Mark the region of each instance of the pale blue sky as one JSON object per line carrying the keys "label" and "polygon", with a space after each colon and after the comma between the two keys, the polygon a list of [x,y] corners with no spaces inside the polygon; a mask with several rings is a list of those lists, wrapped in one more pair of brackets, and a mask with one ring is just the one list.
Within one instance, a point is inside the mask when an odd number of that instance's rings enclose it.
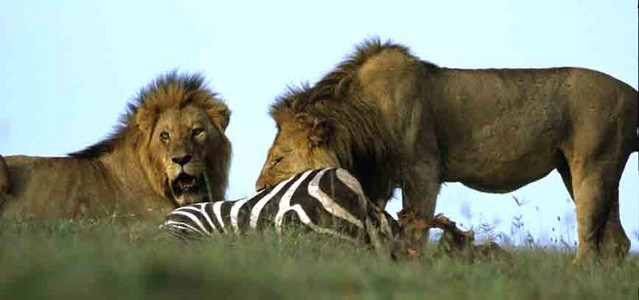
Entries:
{"label": "pale blue sky", "polygon": [[[227,133],[234,145],[234,152],[228,197],[232,199],[250,194],[275,133],[274,124],[267,114],[268,106],[288,85],[317,80],[353,50],[353,46],[368,37],[377,36],[407,45],[419,57],[442,66],[462,68],[496,68],[578,66],[603,71],[637,88],[637,1],[553,1],[315,1],[311,3],[291,1],[103,1],[99,4],[82,1],[5,1],[0,8],[0,115],[0,153],[54,156],[74,151],[99,140],[110,132],[120,114],[140,89],[158,75],[173,69],[203,73],[213,89],[221,94],[234,112]],[[468,227],[476,227],[483,222],[496,224],[496,231],[510,233],[512,219],[520,215],[525,227],[534,237],[542,240],[562,234],[565,239],[575,239],[574,207],[557,174],[553,174],[512,194],[496,195],[477,193],[458,184],[447,184],[441,192],[437,209]],[[622,222],[633,243],[633,249],[639,249],[639,216],[637,157],[635,153],[628,164],[621,185]],[[512,200],[513,195],[528,203],[520,207]],[[387,208],[392,211],[399,209],[399,201],[393,201]]]}

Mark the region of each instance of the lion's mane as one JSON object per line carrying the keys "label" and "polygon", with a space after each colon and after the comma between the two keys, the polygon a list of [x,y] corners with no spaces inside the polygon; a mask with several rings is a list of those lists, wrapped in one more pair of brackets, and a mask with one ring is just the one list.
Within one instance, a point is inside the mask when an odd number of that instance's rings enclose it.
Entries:
{"label": "lion's mane", "polygon": [[[217,94],[207,89],[202,76],[198,74],[186,75],[180,75],[174,71],[158,78],[141,90],[134,102],[129,104],[127,110],[121,117],[118,125],[109,137],[82,150],[69,154],[69,156],[79,158],[96,158],[112,152],[117,147],[136,149],[146,173],[151,179],[155,189],[165,191],[166,176],[158,161],[154,160],[145,144],[148,142],[148,138],[142,129],[152,127],[157,120],[160,113],[170,108],[183,107],[191,103],[202,107],[212,119],[221,118],[218,123],[222,125],[217,129],[222,133],[229,122],[230,112],[225,104],[216,100]],[[223,133],[222,138],[206,159],[208,175],[216,180],[210,186],[212,195],[222,200],[228,183],[228,177],[231,153],[231,144]]]}

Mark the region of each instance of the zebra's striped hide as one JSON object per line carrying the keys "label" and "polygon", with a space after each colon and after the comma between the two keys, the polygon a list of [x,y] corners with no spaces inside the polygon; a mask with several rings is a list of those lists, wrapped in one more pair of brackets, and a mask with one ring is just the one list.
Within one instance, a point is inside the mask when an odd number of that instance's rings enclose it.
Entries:
{"label": "zebra's striped hide", "polygon": [[184,238],[195,238],[228,233],[237,234],[249,231],[273,228],[279,232],[285,227],[293,224],[303,226],[313,231],[333,235],[349,240],[363,239],[377,248],[386,239],[398,236],[399,227],[393,218],[366,198],[358,181],[344,169],[334,168],[326,169],[310,170],[296,175],[267,190],[263,190],[248,198],[232,201],[221,201],[192,204],[178,208],[168,215],[162,227],[170,234]]}

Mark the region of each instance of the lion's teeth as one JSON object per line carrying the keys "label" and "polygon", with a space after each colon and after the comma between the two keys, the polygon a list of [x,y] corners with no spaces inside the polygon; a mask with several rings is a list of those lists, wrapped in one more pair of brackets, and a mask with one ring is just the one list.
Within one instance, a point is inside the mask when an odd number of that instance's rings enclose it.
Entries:
{"label": "lion's teeth", "polygon": [[196,182],[195,183],[195,178],[190,178],[188,179],[183,179],[178,181],[178,186],[179,184],[180,189],[189,189],[194,187]]}

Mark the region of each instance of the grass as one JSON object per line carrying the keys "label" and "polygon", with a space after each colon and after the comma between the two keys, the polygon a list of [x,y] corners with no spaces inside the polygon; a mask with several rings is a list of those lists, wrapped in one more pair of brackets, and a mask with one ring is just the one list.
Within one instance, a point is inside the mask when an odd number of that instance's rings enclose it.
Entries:
{"label": "grass", "polygon": [[483,299],[614,298],[636,299],[639,285],[639,260],[635,254],[621,263],[606,263],[599,265],[572,265],[573,253],[556,249],[538,248],[512,248],[513,260],[488,259],[469,261],[438,255],[434,249],[428,249],[420,259],[412,261],[394,261],[378,257],[373,251],[332,238],[291,230],[280,236],[270,232],[243,236],[222,236],[199,242],[185,243],[165,235],[154,226],[138,224],[121,225],[106,221],[42,221],[26,223],[0,219],[0,299],[85,298],[95,299],[134,298],[172,299],[185,298],[224,299],[228,298],[293,299],[318,298],[326,299],[345,298],[385,299],[464,298]]}

